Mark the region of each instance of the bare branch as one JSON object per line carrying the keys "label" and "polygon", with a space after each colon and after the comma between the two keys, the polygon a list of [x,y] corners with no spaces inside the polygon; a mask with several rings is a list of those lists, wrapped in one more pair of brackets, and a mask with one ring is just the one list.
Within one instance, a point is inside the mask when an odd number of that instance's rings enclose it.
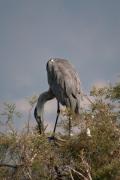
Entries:
{"label": "bare branch", "polygon": [[2,163],[1,165],[0,163],[0,167],[6,167],[13,168],[17,168],[23,166],[23,164],[14,165],[10,164]]}
{"label": "bare branch", "polygon": [[69,167],[70,176],[72,180],[74,180],[72,173],[70,168]]}
{"label": "bare branch", "polygon": [[73,168],[69,166],[65,166],[67,167],[72,170],[72,171],[76,173],[83,178],[85,179],[83,180],[88,180],[88,178],[87,178],[82,174]]}

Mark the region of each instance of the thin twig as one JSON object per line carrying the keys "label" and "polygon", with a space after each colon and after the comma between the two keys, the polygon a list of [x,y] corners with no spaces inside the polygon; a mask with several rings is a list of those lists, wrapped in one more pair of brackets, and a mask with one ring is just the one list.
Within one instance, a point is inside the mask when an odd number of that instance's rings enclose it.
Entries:
{"label": "thin twig", "polygon": [[72,173],[70,168],[69,167],[70,176],[72,180],[74,180]]}
{"label": "thin twig", "polygon": [[82,94],[93,106],[94,104],[91,100],[86,94]]}
{"label": "thin twig", "polygon": [[89,180],[93,180],[92,179],[90,172],[90,167],[86,160],[85,160],[83,156],[82,155],[81,159],[83,163],[86,168],[87,175],[89,179]]}
{"label": "thin twig", "polygon": [[88,180],[88,178],[87,178],[82,174],[76,170],[72,168],[69,166],[67,166],[68,168],[72,170],[72,171],[76,173],[80,176],[84,178],[84,180]]}
{"label": "thin twig", "polygon": [[0,167],[6,167],[13,168],[17,168],[21,166],[23,166],[23,164],[14,165],[2,163],[1,165],[0,163]]}

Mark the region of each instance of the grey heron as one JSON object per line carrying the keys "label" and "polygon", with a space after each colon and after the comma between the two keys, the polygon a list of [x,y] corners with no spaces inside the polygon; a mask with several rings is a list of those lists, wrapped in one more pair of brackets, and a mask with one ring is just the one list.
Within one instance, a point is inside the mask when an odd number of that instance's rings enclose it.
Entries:
{"label": "grey heron", "polygon": [[57,123],[60,112],[60,104],[64,105],[77,115],[81,114],[80,113],[80,98],[81,94],[80,85],[80,80],[78,75],[74,67],[70,64],[68,60],[57,58],[51,58],[47,63],[46,67],[48,80],[49,88],[49,90],[40,94],[39,98],[38,99],[37,104],[34,111],[34,115],[37,122],[40,133],[41,134],[44,128],[43,125],[43,116],[44,104],[48,101],[54,98],[56,98],[57,102],[57,115],[53,132],[53,135],[55,132]]}

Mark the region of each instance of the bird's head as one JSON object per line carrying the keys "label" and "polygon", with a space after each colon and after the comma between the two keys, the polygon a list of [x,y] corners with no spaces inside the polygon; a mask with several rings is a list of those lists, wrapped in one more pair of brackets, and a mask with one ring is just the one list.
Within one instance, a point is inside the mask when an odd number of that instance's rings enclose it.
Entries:
{"label": "bird's head", "polygon": [[43,92],[42,95],[41,93],[38,99],[37,104],[34,110],[34,116],[37,122],[39,130],[41,127],[42,129],[42,131],[44,131],[44,127],[43,123],[44,125],[44,120],[43,116],[44,112],[44,104],[49,100],[54,98],[54,95],[50,92],[52,91],[45,91],[47,92]]}
{"label": "bird's head", "polygon": [[38,115],[37,110],[37,105],[34,110],[34,116],[38,125],[38,129],[41,135],[41,132],[42,134],[44,127],[43,129],[43,124],[42,113]]}

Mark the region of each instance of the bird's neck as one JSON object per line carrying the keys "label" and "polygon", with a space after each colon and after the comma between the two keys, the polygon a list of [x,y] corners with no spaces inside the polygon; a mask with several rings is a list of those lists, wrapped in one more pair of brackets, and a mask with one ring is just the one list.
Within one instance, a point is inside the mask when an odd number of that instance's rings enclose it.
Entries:
{"label": "bird's neck", "polygon": [[37,115],[42,118],[40,119],[43,121],[44,105],[45,103],[50,100],[54,98],[54,96],[50,90],[49,90],[45,92],[44,92],[39,96],[37,104]]}

